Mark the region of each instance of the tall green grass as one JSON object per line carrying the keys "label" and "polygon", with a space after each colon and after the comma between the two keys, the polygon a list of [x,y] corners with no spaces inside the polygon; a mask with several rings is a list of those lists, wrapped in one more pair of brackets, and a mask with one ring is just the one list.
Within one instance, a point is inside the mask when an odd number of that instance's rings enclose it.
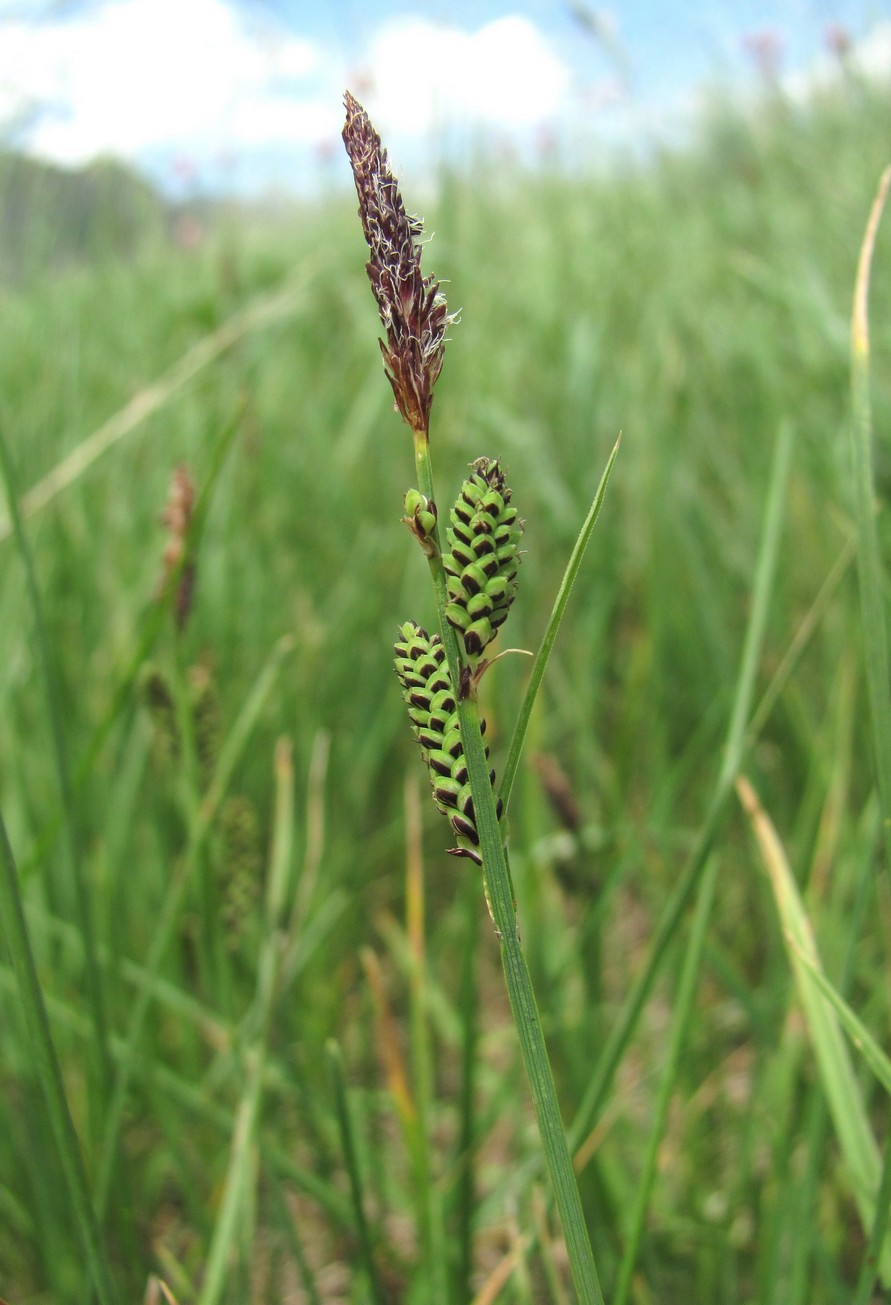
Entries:
{"label": "tall green grass", "polygon": [[[418,765],[389,661],[395,628],[425,592],[424,562],[398,529],[411,452],[369,342],[377,327],[352,196],[345,191],[281,229],[228,226],[196,252],[157,247],[128,267],[110,258],[5,292],[0,309],[0,422],[20,492],[38,484],[148,386],[147,412],[26,519],[73,800],[66,814],[22,550],[0,523],[0,797],[36,967],[97,1220],[108,1297],[140,1299],[153,1272],[183,1301],[466,1300],[501,1281],[501,1301],[559,1300],[568,1290],[498,969],[498,951],[472,869],[447,859],[435,810],[407,820],[405,779]],[[437,485],[457,487],[469,458],[485,452],[504,460],[527,531],[509,643],[537,647],[570,551],[619,429],[622,449],[544,681],[511,799],[511,859],[523,936],[566,1119],[575,1118],[582,1195],[607,1302],[622,1278],[626,1299],[823,1304],[853,1298],[869,1239],[771,893],[741,811],[712,808],[740,679],[779,432],[795,435],[755,672],[744,767],[780,839],[828,981],[879,1046],[887,1045],[889,918],[853,550],[858,520],[850,467],[850,306],[863,228],[887,154],[888,100],[851,85],[842,99],[799,109],[778,100],[747,120],[726,111],[698,145],[603,180],[554,170],[500,181],[444,175],[424,214],[451,305],[461,308],[434,403]],[[13,947],[0,950],[0,1295],[9,1300],[88,1300],[83,1198],[71,1196],[15,976]],[[194,537],[197,579],[191,620],[181,633],[155,599],[165,538],[158,520],[177,463],[187,462],[207,504]],[[887,497],[891,388],[891,236],[883,227],[872,258],[870,388],[879,507]],[[500,774],[529,659],[504,658],[482,685],[494,762]],[[850,1054],[863,1117],[884,1153],[888,1098],[855,1047]],[[87,885],[108,1050],[100,1054],[72,854]],[[145,689],[153,672],[170,686],[180,746],[171,751]],[[671,907],[708,838],[710,904]],[[270,296],[280,305],[177,371],[185,355]],[[881,559],[890,544],[882,510],[876,520]],[[204,763],[193,738],[212,720]]]}

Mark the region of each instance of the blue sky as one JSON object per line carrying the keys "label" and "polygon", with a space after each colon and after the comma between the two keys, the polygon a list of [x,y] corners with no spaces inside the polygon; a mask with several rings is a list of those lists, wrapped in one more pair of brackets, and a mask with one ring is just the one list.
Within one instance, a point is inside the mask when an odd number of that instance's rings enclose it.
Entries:
{"label": "blue sky", "polygon": [[0,118],[6,140],[41,158],[72,167],[109,153],[136,163],[169,191],[307,189],[338,174],[342,90],[348,84],[366,104],[396,160],[446,149],[456,156],[471,145],[518,150],[570,148],[580,139],[641,140],[695,121],[710,85],[747,95],[758,83],[757,48],[769,59],[788,94],[804,95],[814,81],[838,75],[831,44],[842,32],[855,58],[875,75],[891,78],[891,0],[739,0],[735,3],[627,1],[612,8],[584,0],[278,0],[0,0]]}

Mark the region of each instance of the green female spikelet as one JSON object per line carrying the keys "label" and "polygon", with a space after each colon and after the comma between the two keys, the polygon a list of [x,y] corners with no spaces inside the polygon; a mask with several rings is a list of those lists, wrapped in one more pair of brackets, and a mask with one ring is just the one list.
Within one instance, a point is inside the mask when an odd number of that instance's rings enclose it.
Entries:
{"label": "green female spikelet", "polygon": [[443,555],[449,599],[445,615],[462,639],[467,657],[477,658],[495,637],[508,612],[516,591],[516,575],[519,562],[518,542],[523,526],[511,501],[511,490],[507,487],[503,470],[497,459],[481,458],[472,465],[472,474],[464,483],[450,516],[451,524],[446,533],[449,551]]}
{"label": "green female spikelet", "polygon": [[[460,733],[456,698],[449,675],[445,651],[439,635],[429,636],[425,630],[410,621],[401,626],[395,648],[395,666],[414,732],[429,770],[435,805],[447,816],[458,839],[458,847],[449,850],[452,855],[467,857],[482,865],[473,801]],[[495,807],[500,820],[502,806],[499,798]],[[490,780],[494,786],[495,772],[490,772]]]}

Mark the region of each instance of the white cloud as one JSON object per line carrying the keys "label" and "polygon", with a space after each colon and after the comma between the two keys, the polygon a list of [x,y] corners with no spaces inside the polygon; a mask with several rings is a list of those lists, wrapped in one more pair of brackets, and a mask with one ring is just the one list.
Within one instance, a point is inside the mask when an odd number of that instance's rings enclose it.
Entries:
{"label": "white cloud", "polygon": [[342,121],[341,93],[348,83],[364,99],[386,138],[409,140],[445,124],[469,122],[522,132],[559,114],[569,86],[570,72],[531,23],[518,16],[505,17],[470,31],[412,16],[390,22],[376,30],[357,64],[363,71],[360,85],[346,71],[344,53],[278,28],[259,29],[225,0],[100,0],[91,6],[37,22],[0,22],[0,123],[20,121],[19,144],[38,156],[74,166],[105,152],[136,161],[182,155],[199,171],[205,161],[263,150],[311,149],[337,142]]}
{"label": "white cloud", "polygon": [[569,85],[570,73],[534,26],[524,18],[509,15],[471,32],[417,18],[390,23],[378,31],[368,51],[369,106],[383,130],[393,129],[404,135],[419,135],[444,122],[467,119],[491,125],[522,128],[549,120],[558,112]]}
{"label": "white cloud", "polygon": [[839,88],[844,82],[845,68],[871,81],[886,82],[891,74],[891,21],[886,20],[876,24],[867,35],[850,45],[842,62],[838,55],[825,51],[807,67],[785,75],[782,80],[783,89],[793,99],[805,103],[817,92]]}
{"label": "white cloud", "polygon": [[855,60],[860,70],[868,76],[878,79],[887,79],[891,74],[891,21],[886,20],[879,23],[865,39],[857,45],[855,52]]}
{"label": "white cloud", "polygon": [[[307,41],[278,33],[272,42],[248,31],[223,0],[107,0],[71,19],[4,25],[0,42],[0,83],[4,89],[0,110],[7,119],[21,106],[43,105],[26,138],[32,152],[66,163],[78,163],[105,151],[136,159],[144,150],[156,148],[230,147],[238,141],[240,113],[261,114],[263,105],[281,98],[285,84],[291,86],[290,108],[299,103],[301,81],[314,77],[322,61],[322,50]],[[308,134],[305,122],[297,137]]]}

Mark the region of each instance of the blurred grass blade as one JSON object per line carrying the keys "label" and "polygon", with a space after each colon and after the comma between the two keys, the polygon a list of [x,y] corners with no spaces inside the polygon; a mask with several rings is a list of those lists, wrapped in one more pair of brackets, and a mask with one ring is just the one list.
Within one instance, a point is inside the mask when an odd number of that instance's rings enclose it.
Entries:
{"label": "blurred grass blade", "polygon": [[[167,621],[174,601],[179,575],[175,573],[160,600],[154,600],[142,611],[137,628],[137,637],[131,658],[112,691],[108,706],[92,735],[74,770],[72,781],[74,794],[79,795],[93,771],[102,749],[125,708],[132,700],[134,686]],[[198,496],[189,533],[189,552],[193,555],[198,551],[211,501],[212,493],[236,434],[241,426],[246,404],[242,401],[230,418],[222,427],[212,449],[209,471]],[[23,882],[27,882],[39,863],[43,860],[64,819],[64,811],[49,817],[36,843],[21,861],[20,871]],[[180,572],[188,559],[188,554],[181,559]]]}
{"label": "blurred grass blade", "polygon": [[293,649],[293,639],[286,637],[279,641],[257,679],[229,735],[223,745],[216,768],[200,807],[191,825],[183,868],[171,884],[156,925],[144,971],[145,984],[134,1005],[113,1095],[108,1109],[103,1140],[103,1150],[97,1178],[97,1206],[101,1212],[109,1196],[111,1165],[130,1082],[138,1064],[138,1047],[152,999],[152,983],[172,937],[186,889],[200,863],[200,855],[214,818],[226,794],[233,772],[274,684],[285,658]]}
{"label": "blurred grass blade", "polygon": [[576,1149],[596,1118],[669,946],[706,867],[748,742],[747,728],[767,616],[767,610],[779,548],[784,501],[794,441],[793,429],[784,422],[778,432],[756,576],[753,604],[747,630],[721,768],[696,843],[676,889],[663,910],[654,935],[647,962],[629,992],[607,1038],[571,1128],[570,1141]]}
{"label": "blurred grass blade", "polygon": [[[75,800],[68,760],[64,724],[65,710],[51,652],[41,596],[32,554],[17,502],[16,480],[5,431],[0,428],[0,465],[5,483],[13,532],[25,575],[26,587],[34,628],[34,636],[50,728],[51,745],[50,749],[55,769],[61,808],[64,853],[68,871],[74,884],[76,908],[84,951],[86,975],[86,992],[95,1030],[90,1056],[94,1067],[94,1090],[98,1089],[99,1099],[93,1102],[93,1108],[101,1113],[112,1076],[104,992],[98,959],[91,891],[84,868],[80,848]],[[52,877],[50,873],[50,894],[52,899]]]}
{"label": "blurred grass blade", "polygon": [[426,916],[420,783],[417,771],[413,770],[405,779],[404,798],[406,838],[406,930],[409,947],[409,1014],[412,1085],[415,1117],[405,1122],[414,1133],[412,1147],[418,1207],[419,1239],[422,1247],[429,1292],[434,1299],[448,1300],[446,1240],[441,1196],[434,1180],[431,1119],[435,1100],[434,1060],[429,1018],[430,1000],[430,979],[427,964]]}
{"label": "blurred grass blade", "polygon": [[[814,981],[812,971],[821,967],[810,923],[776,831],[747,778],[740,776],[736,784],[737,792],[753,828],[771,884],[783,932],[783,936],[814,1051],[821,1082],[851,1182],[852,1194],[867,1236],[876,1214],[875,1204],[880,1175],[879,1155],[868,1119],[862,1095],[832,1003]],[[879,1265],[882,1282],[891,1286],[891,1242],[885,1239]],[[803,964],[802,957],[808,958],[810,966]]]}
{"label": "blurred grass blade", "polygon": [[[683,957],[682,970],[674,1001],[667,1063],[662,1075],[626,1245],[613,1298],[617,1305],[624,1305],[629,1294],[657,1168],[657,1160],[692,1018],[698,976],[700,971],[719,866],[716,853],[707,858],[699,887],[692,932]],[[749,620],[738,673],[722,766],[716,781],[716,796],[726,791],[739,765],[746,738],[746,726],[750,715],[779,555],[793,440],[791,428],[783,424],[777,436],[764,515]]]}
{"label": "blurred grass blade", "polygon": [[875,513],[875,491],[872,448],[872,426],[869,373],[870,351],[869,342],[868,297],[872,257],[879,222],[891,183],[890,165],[883,173],[871,211],[861,249],[856,280],[852,321],[852,420],[851,427],[855,505],[858,536],[858,568],[865,663],[875,755],[878,790],[882,812],[886,870],[891,880],[891,708],[887,627],[883,594],[886,582],[880,559]]}
{"label": "blurred grass blade", "polygon": [[[299,306],[317,270],[317,266],[304,264],[298,277],[290,284],[273,294],[265,296],[236,313],[217,330],[201,339],[185,353],[153,384],[141,390],[122,408],[84,440],[48,474],[22,496],[19,506],[23,518],[28,519],[46,506],[64,490],[82,476],[100,457],[162,406],[189,381],[246,335],[295,312]],[[11,513],[0,516],[0,543],[12,533],[12,517]]]}
{"label": "blurred grass blade", "polygon": [[230,1158],[220,1206],[209,1253],[205,1276],[197,1305],[216,1305],[226,1289],[234,1247],[239,1237],[243,1218],[251,1203],[253,1190],[256,1184],[257,1154],[256,1138],[264,1058],[255,1046],[246,1053],[247,1079],[245,1090],[236,1112],[231,1142]]}
{"label": "blurred grass blade", "polygon": [[886,1145],[880,1184],[876,1200],[876,1212],[868,1243],[861,1264],[861,1271],[856,1290],[851,1305],[870,1305],[874,1299],[873,1290],[876,1280],[882,1245],[886,1240],[888,1226],[891,1215],[891,1147],[886,1137]]}
{"label": "blurred grass blade", "polygon": [[[891,1096],[891,1059],[884,1052],[865,1026],[821,969],[818,962],[810,952],[796,947],[800,963],[809,974],[814,984],[823,996],[832,1006],[855,1049],[861,1053],[864,1061],[887,1092]],[[786,943],[790,948],[797,945],[789,938]]]}
{"label": "blurred grass blade", "polygon": [[613,447],[587,516],[581,528],[565,571],[545,632],[537,653],[528,685],[515,725],[505,765],[499,793],[506,813],[509,807],[511,793],[532,711],[559,629],[573,585],[579,570],[592,532],[602,506],[608,481],[619,450],[621,434]]}
{"label": "blurred grass blade", "polygon": [[275,752],[275,800],[272,847],[270,852],[266,902],[266,927],[261,945],[257,971],[255,1011],[251,1013],[256,1036],[245,1052],[245,1086],[234,1120],[229,1161],[218,1218],[208,1256],[207,1267],[198,1305],[215,1305],[223,1297],[235,1245],[240,1235],[249,1247],[254,1239],[244,1233],[245,1218],[253,1208],[257,1177],[258,1125],[261,1110],[263,1077],[266,1064],[269,1035],[282,956],[280,928],[285,916],[286,901],[285,892],[293,840],[293,774],[290,740],[280,739]]}
{"label": "blurred grass blade", "polygon": [[348,1175],[361,1257],[364,1264],[374,1305],[386,1305],[386,1299],[376,1269],[371,1231],[366,1218],[362,1178],[359,1170],[353,1123],[350,1112],[340,1048],[334,1040],[329,1040],[325,1047],[334,1097],[343,1155]]}
{"label": "blurred grass blade", "polygon": [[70,1112],[33,955],[19,889],[16,866],[4,823],[0,815],[0,921],[16,977],[20,999],[30,1039],[30,1049],[44,1096],[49,1120],[64,1176],[72,1218],[77,1227],[86,1262],[100,1305],[113,1305],[117,1298],[102,1247],[78,1140]]}

